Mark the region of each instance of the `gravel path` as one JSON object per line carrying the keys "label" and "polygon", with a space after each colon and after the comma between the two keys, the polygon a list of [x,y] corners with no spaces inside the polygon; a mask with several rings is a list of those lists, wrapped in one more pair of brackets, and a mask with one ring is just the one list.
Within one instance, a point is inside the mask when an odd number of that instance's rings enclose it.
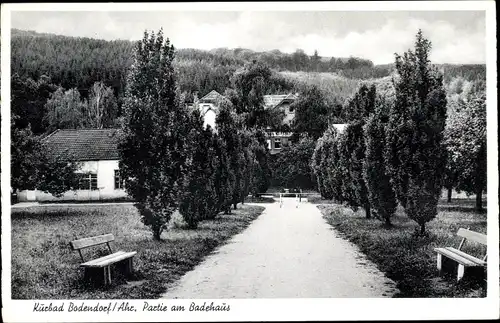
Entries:
{"label": "gravel path", "polygon": [[303,202],[298,206],[293,197],[285,200],[281,209],[279,203],[261,204],[267,208],[246,230],[232,238],[229,243],[219,248],[192,271],[187,273],[164,294],[162,298],[188,298],[192,299],[225,298],[320,298],[343,297],[390,297],[397,292],[394,282],[385,277],[379,270],[360,253],[354,245],[338,236],[325,221],[315,205]]}

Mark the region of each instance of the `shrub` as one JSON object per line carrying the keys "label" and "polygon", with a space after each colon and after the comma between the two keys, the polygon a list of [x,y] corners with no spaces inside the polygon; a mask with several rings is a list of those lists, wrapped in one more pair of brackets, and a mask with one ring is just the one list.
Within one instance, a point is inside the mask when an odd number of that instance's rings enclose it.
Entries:
{"label": "shrub", "polygon": [[384,160],[384,153],[386,141],[385,136],[385,126],[388,120],[387,108],[382,100],[377,106],[375,113],[370,116],[364,128],[366,148],[366,152],[365,161],[363,167],[364,178],[368,191],[368,196],[370,204],[374,210],[375,215],[379,220],[384,221],[387,225],[391,225],[390,220],[396,209],[397,203],[387,167],[387,165]]}
{"label": "shrub", "polygon": [[212,143],[212,131],[210,126],[203,130],[203,121],[199,111],[195,110],[192,114],[192,128],[188,137],[191,153],[189,166],[190,170],[183,188],[183,195],[180,203],[179,210],[188,225],[189,228],[194,229],[201,220],[214,217],[212,213],[216,212],[217,197],[214,185],[215,164],[215,152]]}

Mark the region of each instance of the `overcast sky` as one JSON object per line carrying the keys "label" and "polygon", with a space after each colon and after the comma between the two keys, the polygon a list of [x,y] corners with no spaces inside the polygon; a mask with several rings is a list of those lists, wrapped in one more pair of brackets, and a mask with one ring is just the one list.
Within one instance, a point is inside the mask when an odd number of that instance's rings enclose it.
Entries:
{"label": "overcast sky", "polygon": [[299,48],[311,55],[316,49],[321,56],[349,57],[356,56],[370,59],[376,64],[391,63],[394,59],[394,52],[401,53],[413,45],[415,34],[420,27],[433,44],[431,59],[434,63],[485,63],[485,16],[483,11],[447,11],[407,12],[403,11],[381,12],[350,12],[344,11],[310,12],[209,12],[166,11],[158,12],[12,12],[12,28],[73,36],[89,37],[109,40],[116,39],[136,40],[141,38],[145,29],[158,30],[161,26],[176,48],[190,48],[209,49],[222,47],[233,48],[241,47],[259,51],[277,49],[286,52],[292,52]]}

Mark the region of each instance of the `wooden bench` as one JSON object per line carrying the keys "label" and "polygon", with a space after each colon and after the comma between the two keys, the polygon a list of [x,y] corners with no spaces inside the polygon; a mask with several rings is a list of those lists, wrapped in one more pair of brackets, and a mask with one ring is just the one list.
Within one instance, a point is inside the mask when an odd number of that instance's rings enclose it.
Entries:
{"label": "wooden bench", "polygon": [[[110,243],[115,240],[113,234],[105,234],[98,236],[90,237],[72,241],[70,243],[72,249],[78,251],[83,262],[80,266],[84,268],[85,272],[85,278],[87,279],[91,277],[92,272],[103,270],[103,280],[105,285],[111,283],[111,264],[120,263],[124,264],[125,269],[128,274],[131,274],[133,270],[133,257],[138,252],[130,252],[120,251],[113,253]],[[102,257],[85,262],[83,255],[81,250],[87,248],[106,244],[110,254]]]}
{"label": "wooden bench", "polygon": [[461,250],[464,245],[466,240],[469,240],[483,245],[487,245],[487,236],[483,234],[466,229],[460,228],[457,233],[457,235],[463,238],[457,249],[451,247],[439,248],[435,248],[437,255],[437,269],[441,272],[443,268],[444,258],[452,260],[458,265],[457,274],[457,281],[463,278],[464,275],[467,268],[484,268],[486,265],[487,255],[480,259],[466,253]]}

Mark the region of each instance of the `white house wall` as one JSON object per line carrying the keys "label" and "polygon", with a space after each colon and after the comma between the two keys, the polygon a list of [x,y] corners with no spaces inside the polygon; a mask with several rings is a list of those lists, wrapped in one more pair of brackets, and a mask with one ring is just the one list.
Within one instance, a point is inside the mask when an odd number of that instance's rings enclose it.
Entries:
{"label": "white house wall", "polygon": [[81,167],[76,173],[84,173],[91,172],[97,174],[97,190],[78,190],[65,192],[61,197],[57,198],[51,194],[36,190],[33,191],[29,190],[22,191],[18,193],[18,201],[44,201],[67,200],[82,201],[103,200],[125,198],[128,196],[124,189],[114,189],[114,171],[119,169],[118,164],[118,160],[102,160],[98,161],[89,161],[81,162]]}
{"label": "white house wall", "polygon": [[204,115],[204,127],[207,127],[205,126],[210,125],[212,129],[215,129],[216,115],[216,113],[211,109],[210,109],[206,111]]}

